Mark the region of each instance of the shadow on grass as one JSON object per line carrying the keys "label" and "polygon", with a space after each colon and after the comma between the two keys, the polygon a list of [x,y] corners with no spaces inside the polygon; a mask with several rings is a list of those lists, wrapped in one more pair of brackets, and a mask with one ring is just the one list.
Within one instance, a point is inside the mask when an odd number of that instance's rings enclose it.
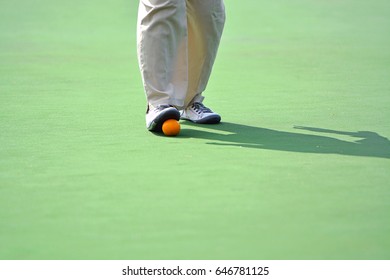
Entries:
{"label": "shadow on grass", "polygon": [[[213,130],[212,132],[201,130],[182,128],[181,137],[188,137],[205,139],[218,142],[209,142],[206,144],[232,146],[262,149],[308,153],[331,154],[385,158],[390,158],[390,140],[374,132],[366,131],[351,132],[299,126],[293,127],[303,133],[288,132],[250,126],[226,122],[216,125],[208,125],[203,127]],[[356,141],[347,141],[334,138],[329,136],[317,135],[318,133],[322,133],[346,136],[356,138]],[[186,121],[185,126],[199,127],[200,126]]]}

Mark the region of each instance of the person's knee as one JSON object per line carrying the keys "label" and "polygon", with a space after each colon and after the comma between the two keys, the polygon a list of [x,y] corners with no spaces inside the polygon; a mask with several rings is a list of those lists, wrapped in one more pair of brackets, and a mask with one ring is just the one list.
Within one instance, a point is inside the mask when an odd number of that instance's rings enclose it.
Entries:
{"label": "person's knee", "polygon": [[[167,26],[171,27],[165,31],[169,32],[173,30],[168,30],[173,28],[175,33],[185,32],[187,24],[186,21],[186,1],[182,0],[143,0],[142,3],[147,6],[147,24],[151,29],[155,26]],[[165,32],[162,29],[161,32]]]}
{"label": "person's knee", "polygon": [[149,9],[149,12],[154,13],[158,13],[163,12],[167,15],[173,16],[184,15],[185,15],[186,11],[186,1],[184,0],[143,0],[144,6],[146,1]]}

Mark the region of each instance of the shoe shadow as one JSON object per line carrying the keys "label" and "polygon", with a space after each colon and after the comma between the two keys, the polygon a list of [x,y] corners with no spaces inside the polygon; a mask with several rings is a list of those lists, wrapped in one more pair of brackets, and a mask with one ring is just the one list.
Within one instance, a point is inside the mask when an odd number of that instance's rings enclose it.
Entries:
{"label": "shoe shadow", "polygon": [[[293,152],[327,154],[335,154],[355,156],[385,158],[390,159],[390,140],[376,133],[369,131],[350,132],[310,127],[296,126],[294,128],[304,133],[281,131],[238,124],[234,123],[224,122],[217,125],[211,125],[203,126],[213,130],[212,132],[201,130],[183,128],[180,136],[185,137],[200,138],[214,141],[206,144],[225,146],[231,146]],[[357,138],[350,141],[342,140],[328,136],[320,135],[324,133],[346,138],[347,137]],[[190,122],[186,122],[185,125],[194,128],[199,126]],[[315,134],[309,134],[308,132],[317,133]]]}

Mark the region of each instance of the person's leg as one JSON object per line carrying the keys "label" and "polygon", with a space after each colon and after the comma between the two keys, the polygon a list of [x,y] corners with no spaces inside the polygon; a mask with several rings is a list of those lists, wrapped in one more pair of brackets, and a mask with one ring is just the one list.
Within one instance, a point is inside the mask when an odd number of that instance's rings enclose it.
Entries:
{"label": "person's leg", "polygon": [[161,105],[172,105],[178,108],[183,108],[188,86],[188,77],[187,28],[186,5],[185,0],[140,0],[138,18],[137,34],[138,56],[140,70],[148,103],[154,107]]}
{"label": "person's leg", "polygon": [[207,85],[216,56],[225,22],[225,9],[223,0],[186,0],[187,4],[188,39],[188,86],[187,95],[185,101],[185,107],[194,102],[202,102],[204,98],[202,94]]}

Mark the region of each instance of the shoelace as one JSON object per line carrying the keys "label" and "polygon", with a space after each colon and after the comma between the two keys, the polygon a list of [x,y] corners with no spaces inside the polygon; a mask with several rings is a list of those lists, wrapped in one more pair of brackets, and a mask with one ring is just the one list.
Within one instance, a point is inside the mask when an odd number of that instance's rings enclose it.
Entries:
{"label": "shoelace", "polygon": [[158,112],[170,107],[173,107],[169,105],[158,105],[155,107],[154,107],[150,105],[148,105],[147,108],[146,113],[147,113],[151,110],[156,111]]}
{"label": "shoelace", "polygon": [[200,102],[196,102],[192,104],[192,106],[197,113],[201,113],[199,112],[206,113],[212,113],[212,110],[208,108],[201,103]]}
{"label": "shoelace", "polygon": [[169,105],[159,105],[153,109],[160,111],[170,107],[173,107]]}

